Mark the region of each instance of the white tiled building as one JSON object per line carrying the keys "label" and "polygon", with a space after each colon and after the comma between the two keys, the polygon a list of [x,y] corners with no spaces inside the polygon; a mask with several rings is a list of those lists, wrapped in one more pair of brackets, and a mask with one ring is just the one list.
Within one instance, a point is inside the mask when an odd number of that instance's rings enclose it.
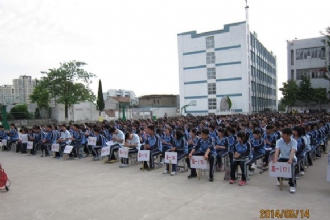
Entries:
{"label": "white tiled building", "polygon": [[15,97],[15,103],[22,104],[30,104],[31,102],[29,96],[33,91],[36,86],[37,81],[36,79],[32,79],[32,77],[30,76],[22,75],[24,76],[20,76],[19,79],[14,79],[13,81],[13,85]]}
{"label": "white tiled building", "polygon": [[2,85],[4,86],[0,86],[0,103],[4,104],[5,105],[10,105],[14,103],[15,103],[14,97],[15,99],[14,89],[12,85]]}
{"label": "white tiled building", "polygon": [[194,31],[182,33],[178,34],[179,75],[180,91],[180,108],[194,101],[197,105],[187,107],[187,112],[195,115],[220,114],[220,103],[222,98],[226,96],[230,97],[232,104],[231,111],[239,113],[247,113],[263,111],[267,109],[273,110],[277,109],[277,82],[276,59],[275,55],[264,47],[257,38],[256,33],[250,33],[249,28],[246,22],[239,22],[225,25],[223,29],[199,34]]}
{"label": "white tiled building", "polygon": [[128,90],[118,89],[110,89],[105,93],[103,93],[104,100],[106,100],[110,97],[129,97],[131,101],[130,102],[131,105],[138,105],[138,100],[134,92],[135,91]]}

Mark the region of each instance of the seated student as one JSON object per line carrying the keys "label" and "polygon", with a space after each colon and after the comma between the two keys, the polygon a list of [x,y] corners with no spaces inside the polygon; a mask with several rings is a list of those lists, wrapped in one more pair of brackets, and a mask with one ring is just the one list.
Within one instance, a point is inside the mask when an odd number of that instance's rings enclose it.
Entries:
{"label": "seated student", "polygon": [[[273,162],[288,162],[288,164],[293,164],[292,168],[296,167],[295,166],[296,158],[295,154],[297,150],[297,141],[292,138],[291,139],[292,132],[291,128],[284,128],[282,131],[282,138],[277,141],[276,144],[276,149],[274,158]],[[296,192],[296,181],[294,169],[292,169],[292,178],[289,179],[290,190],[291,194]],[[279,179],[279,177],[276,185],[279,186],[280,184]]]}
{"label": "seated student", "polygon": [[234,149],[233,151],[235,144],[236,146],[237,138],[235,134],[235,129],[233,128],[229,128],[225,130],[228,132],[228,149],[230,161],[230,164],[233,160],[233,153]]}
{"label": "seated student", "polygon": [[[209,181],[212,182],[214,181],[214,159],[216,155],[216,152],[214,147],[215,143],[214,139],[209,136],[209,130],[204,128],[201,132],[201,139],[199,139],[196,146],[195,147],[190,153],[188,157],[189,157],[190,160],[192,156],[204,156],[205,160],[208,160],[210,165],[209,177]],[[194,178],[197,177],[196,169],[192,168],[191,169],[191,173],[188,177],[188,179]]]}
{"label": "seated student", "polygon": [[[188,154],[190,154],[191,150],[196,146],[199,138],[197,134],[198,133],[196,129],[197,128],[192,128],[190,131],[190,136],[189,134],[190,138],[188,140]],[[189,158],[186,158],[186,162],[188,166],[189,170],[190,168]]]}
{"label": "seated student", "polygon": [[45,139],[46,133],[42,131],[41,130],[40,126],[34,126],[33,131],[33,136],[30,136],[30,141],[34,142],[33,143],[33,148],[30,152],[29,156],[36,155],[38,148],[39,146],[40,148],[43,143],[42,141]]}
{"label": "seated student", "polygon": [[266,130],[263,136],[266,152],[265,156],[263,160],[263,168],[266,169],[268,168],[268,163],[270,152],[274,150],[275,148],[276,142],[276,138],[274,134],[272,133],[273,131],[273,126],[269,125],[267,125],[266,128]]}
{"label": "seated student", "polygon": [[257,169],[256,162],[256,158],[266,154],[266,151],[264,141],[261,137],[261,133],[259,129],[255,129],[253,132],[253,137],[250,142],[251,144],[252,151],[253,155],[252,158],[251,172],[254,172],[255,169]]}
{"label": "seated student", "polygon": [[71,135],[69,131],[67,129],[65,124],[62,124],[61,127],[61,131],[60,138],[56,141],[59,145],[59,152],[56,152],[56,156],[58,159],[62,156],[66,145],[70,145],[71,143]]}
{"label": "seated student", "polygon": [[162,140],[162,157],[165,158],[165,152],[168,150],[172,148],[172,144],[174,140],[172,134],[171,136],[171,132],[170,128],[165,128],[164,130],[164,134]]}
{"label": "seated student", "polygon": [[111,146],[110,147],[110,153],[107,161],[106,162],[112,163],[117,162],[115,155],[115,151],[119,151],[118,150],[124,142],[125,138],[125,137],[124,133],[120,130],[113,127],[112,126],[109,130],[109,131],[112,136],[112,140],[114,144]]}
{"label": "seated student", "polygon": [[296,153],[297,163],[301,163],[300,170],[298,170],[298,166],[297,165],[296,174],[301,173],[299,174],[304,175],[304,162],[305,155],[306,143],[304,139],[302,138],[303,132],[302,128],[299,126],[294,126],[292,130],[293,135],[292,136],[293,139],[297,141],[297,149]]}
{"label": "seated student", "polygon": [[[136,153],[138,152],[140,146],[140,142],[139,137],[137,134],[133,133],[130,131],[125,134],[125,143],[122,145],[125,147],[131,148],[129,150],[129,154]],[[121,158],[121,162],[122,164],[118,167],[122,168],[126,168],[127,167],[129,163],[129,159],[127,158]]]}
{"label": "seated student", "polygon": [[52,125],[48,125],[47,124],[46,129],[47,134],[42,141],[41,149],[42,153],[41,157],[44,157],[43,151],[44,152],[45,150],[45,157],[49,156],[50,156],[49,152],[49,148],[52,144],[56,143],[56,135],[52,128],[53,128]]}
{"label": "seated student", "polygon": [[[177,130],[175,134],[175,138],[172,143],[172,147],[167,151],[173,152],[177,152],[177,162],[179,161],[187,155],[188,151],[188,144],[185,139],[184,134],[181,130]],[[172,170],[171,174],[172,176],[176,175],[177,171],[177,167],[176,164],[172,164]],[[163,174],[167,174],[169,170],[169,164],[166,164],[166,168],[163,173]]]}
{"label": "seated student", "polygon": [[[150,150],[150,156],[149,160],[150,164],[150,167],[148,167],[148,163],[145,161],[143,162],[144,169],[146,169],[149,171],[150,171],[154,169],[154,156],[162,152],[160,137],[155,134],[155,128],[153,125],[149,125],[146,130],[149,136],[146,140],[145,145],[141,146],[140,150]],[[140,168],[141,171],[143,168]]]}
{"label": "seated student", "polygon": [[227,135],[228,135],[225,129],[221,128],[219,129],[218,130],[218,135],[215,140],[216,144],[215,148],[217,152],[217,160],[218,166],[220,171],[224,171],[224,165],[222,162],[222,158],[227,152],[228,154],[228,140]]}
{"label": "seated student", "polygon": [[93,146],[88,145],[89,151],[93,153],[92,154],[94,158],[94,160],[98,160],[100,159],[99,150],[106,146],[106,139],[104,135],[99,132],[101,132],[99,128],[94,128],[92,134],[91,133],[90,137],[96,137],[96,144],[97,145]]}
{"label": "seated student", "polygon": [[7,140],[8,139],[7,134],[5,131],[3,126],[1,124],[0,127],[0,141],[5,140]]}
{"label": "seated student", "polygon": [[16,124],[11,124],[10,127],[10,131],[7,132],[7,134],[9,138],[8,142],[7,143],[6,149],[9,150],[11,150],[11,146],[12,144],[17,142],[19,139],[19,135],[17,131],[17,129],[15,125]]}
{"label": "seated student", "polygon": [[[27,142],[25,141],[28,141],[28,129],[24,128],[22,129],[20,129],[19,140],[18,139],[17,144],[16,153],[27,153]],[[24,141],[25,143],[22,142]]]}
{"label": "seated student", "polygon": [[76,160],[78,159],[78,154],[80,158],[81,156],[82,158],[82,152],[81,152],[83,145],[84,139],[84,135],[82,131],[80,130],[80,126],[77,124],[73,124],[75,125],[72,125],[73,132],[71,138],[71,145],[74,147],[69,155],[71,159],[72,158]]}
{"label": "seated student", "polygon": [[239,132],[237,135],[237,143],[234,148],[234,152],[233,156],[234,158],[232,164],[231,162],[231,166],[230,177],[231,179],[229,183],[232,184],[234,183],[236,179],[235,174],[237,166],[239,165],[241,169],[242,174],[242,178],[240,182],[239,183],[240,187],[246,185],[246,171],[245,167],[246,159],[250,157],[250,145],[247,140],[247,138],[248,138],[244,132]]}

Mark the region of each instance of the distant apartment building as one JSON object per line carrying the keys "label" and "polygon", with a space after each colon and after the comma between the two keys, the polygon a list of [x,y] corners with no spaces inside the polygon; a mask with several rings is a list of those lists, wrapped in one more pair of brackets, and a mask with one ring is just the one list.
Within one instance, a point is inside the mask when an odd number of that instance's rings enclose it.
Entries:
{"label": "distant apartment building", "polygon": [[15,98],[14,89],[12,85],[2,85],[4,86],[0,86],[0,103],[1,103],[5,105],[11,105],[15,103]]}
{"label": "distant apartment building", "polygon": [[37,80],[36,79],[32,79],[32,76],[28,76],[24,75],[18,78],[13,80],[13,86],[15,97],[14,99],[15,103],[20,104],[30,104],[31,102],[31,101],[29,97],[32,93],[37,84]]}
{"label": "distant apartment building", "polygon": [[108,92],[103,93],[104,100],[106,100],[111,97],[129,97],[130,99],[130,104],[136,106],[134,105],[138,105],[138,100],[134,92],[135,91],[128,90],[118,89],[110,89],[106,91]]}
{"label": "distant apartment building", "polygon": [[[328,80],[323,77],[328,73],[325,67],[329,65],[330,61],[330,50],[328,46],[324,43],[325,37],[317,37],[315,38],[287,41],[287,52],[288,56],[287,63],[288,70],[287,75],[289,80],[293,80],[298,83],[302,76],[310,77],[312,88],[322,88],[329,92],[330,90],[330,84]],[[329,109],[329,105],[323,105],[321,109],[325,110]],[[308,109],[318,109],[317,104],[316,106],[310,105]],[[304,110],[309,110],[307,109],[301,109]]]}

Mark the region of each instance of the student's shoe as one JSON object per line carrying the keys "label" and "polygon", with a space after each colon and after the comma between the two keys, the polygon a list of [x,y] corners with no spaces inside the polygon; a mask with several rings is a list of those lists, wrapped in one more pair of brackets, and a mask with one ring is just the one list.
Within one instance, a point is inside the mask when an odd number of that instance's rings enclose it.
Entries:
{"label": "student's shoe", "polygon": [[229,184],[234,184],[235,182],[235,180],[231,180],[230,179]]}
{"label": "student's shoe", "polygon": [[140,170],[147,170],[149,168],[147,167],[143,167],[145,168],[141,167]]}
{"label": "student's shoe", "polygon": [[146,171],[151,171],[155,169],[150,167],[146,169],[148,170]]}
{"label": "student's shoe", "polygon": [[197,177],[197,174],[190,174],[188,177],[188,179],[195,178]]}
{"label": "student's shoe", "polygon": [[75,157],[72,159],[77,160],[78,160],[78,157]]}
{"label": "student's shoe", "polygon": [[173,176],[175,176],[177,173],[173,171],[170,175]]}
{"label": "student's shoe", "polygon": [[28,154],[28,156],[32,156],[32,154]]}
{"label": "student's shoe", "polygon": [[6,185],[5,187],[6,191],[9,191],[9,189]]}
{"label": "student's shoe", "polygon": [[62,158],[63,157],[56,157],[57,160],[58,158],[58,160]]}
{"label": "student's shoe", "polygon": [[125,168],[129,166],[126,164],[122,164],[118,167],[123,168]]}
{"label": "student's shoe", "polygon": [[245,186],[246,185],[246,181],[240,181],[238,185],[241,186]]}
{"label": "student's shoe", "polygon": [[294,187],[290,187],[290,193],[294,194],[296,192],[296,188]]}
{"label": "student's shoe", "polygon": [[249,171],[248,175],[251,176],[255,175],[254,174],[254,169],[250,171]]}
{"label": "student's shoe", "polygon": [[276,184],[276,186],[280,186],[280,181],[277,181]]}
{"label": "student's shoe", "polygon": [[163,173],[164,174],[168,174],[168,170],[164,170]]}
{"label": "student's shoe", "polygon": [[51,155],[48,154],[46,155],[45,156],[45,157],[49,157]]}
{"label": "student's shoe", "polygon": [[209,180],[209,182],[214,182],[214,178],[212,177],[210,177]]}
{"label": "student's shoe", "polygon": [[43,153],[40,157],[44,157]]}
{"label": "student's shoe", "polygon": [[301,171],[300,174],[302,176],[306,173],[303,171]]}
{"label": "student's shoe", "polygon": [[224,165],[222,165],[220,171],[224,172],[223,171],[225,170]]}
{"label": "student's shoe", "polygon": [[251,165],[251,169],[257,169],[257,167],[255,163],[254,163]]}
{"label": "student's shoe", "polygon": [[117,160],[110,160],[109,163],[113,163],[117,162]]}

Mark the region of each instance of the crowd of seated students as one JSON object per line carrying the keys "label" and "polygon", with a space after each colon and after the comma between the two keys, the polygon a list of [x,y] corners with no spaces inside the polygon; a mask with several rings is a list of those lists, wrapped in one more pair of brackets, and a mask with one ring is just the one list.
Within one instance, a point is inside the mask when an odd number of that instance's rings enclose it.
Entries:
{"label": "crowd of seated students", "polygon": [[[17,153],[28,153],[32,156],[41,151],[41,158],[50,156],[51,145],[57,143],[60,147],[54,158],[61,158],[66,145],[74,146],[69,156],[74,159],[84,158],[92,155],[94,160],[100,160],[100,150],[111,142],[110,154],[106,162],[113,163],[117,162],[116,156],[118,149],[124,146],[129,148],[129,154],[136,153],[140,150],[150,150],[149,163],[144,161],[142,169],[150,171],[155,168],[154,159],[155,155],[164,158],[167,151],[178,153],[178,160],[184,159],[191,171],[188,177],[190,179],[197,177],[196,169],[190,168],[190,157],[195,156],[203,156],[209,165],[209,180],[213,183],[215,170],[224,171],[224,158],[228,156],[230,165],[230,183],[234,184],[236,180],[236,169],[239,165],[241,172],[240,186],[246,185],[248,175],[252,175],[257,167],[257,159],[262,159],[261,168],[265,170],[271,162],[280,161],[285,161],[293,165],[295,171],[292,179],[289,180],[290,190],[294,194],[296,185],[296,179],[305,174],[305,166],[313,166],[313,160],[321,156],[322,152],[326,152],[327,138],[329,133],[330,115],[324,113],[312,114],[293,114],[271,113],[267,114],[239,115],[215,116],[191,116],[159,119],[155,121],[148,119],[144,120],[110,121],[82,124],[43,125],[30,128],[22,127],[19,133],[14,124],[10,124],[10,130],[6,131],[0,125],[0,140],[7,140],[7,144],[2,148],[9,151],[15,143]],[[33,142],[33,148],[28,152],[26,148],[26,143],[22,141],[22,135],[27,135],[28,141]],[[88,145],[88,137],[97,137],[95,146]],[[124,168],[129,164],[128,159],[122,159],[120,167]],[[173,164],[171,175],[175,175],[179,167]],[[163,173],[167,174],[170,170],[168,164]]]}

